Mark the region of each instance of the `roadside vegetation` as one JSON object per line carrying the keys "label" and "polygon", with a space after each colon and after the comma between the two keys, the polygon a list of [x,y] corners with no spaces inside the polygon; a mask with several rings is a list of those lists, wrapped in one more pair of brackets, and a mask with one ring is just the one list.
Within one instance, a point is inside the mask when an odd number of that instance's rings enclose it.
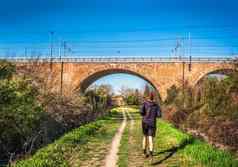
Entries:
{"label": "roadside vegetation", "polygon": [[24,160],[17,161],[13,166],[20,167],[51,167],[84,166],[103,166],[105,157],[110,148],[111,141],[116,131],[120,124],[122,116],[121,113],[116,112],[112,110],[111,116],[106,116],[94,122],[84,125],[69,132],[64,135],[53,143],[37,151],[31,158]]}
{"label": "roadside vegetation", "polygon": [[42,106],[37,102],[36,96],[38,91],[33,87],[28,84],[27,81],[20,77],[14,75],[15,73],[15,66],[3,60],[0,64],[0,127],[0,158],[1,160],[10,158],[10,160],[17,154],[23,151],[27,152],[32,150],[35,139],[36,136],[41,135],[37,132],[40,132],[39,125],[41,120],[44,119],[44,115]]}
{"label": "roadside vegetation", "polygon": [[[62,96],[59,92],[52,92],[53,87],[53,83],[50,84],[51,80],[50,78],[54,76],[54,74],[50,72],[49,66],[46,68],[44,64],[36,62],[29,63],[27,66],[17,67],[13,64],[6,61],[1,61],[0,64],[0,165],[8,164],[12,164],[15,160],[30,156],[40,148],[52,142],[61,136],[66,132],[80,126],[93,121],[100,117],[104,116],[107,112],[109,106],[107,102],[110,98],[103,86],[91,94],[81,95],[77,92],[69,97]],[[43,69],[49,72],[40,72]]]}
{"label": "roadside vegetation", "polygon": [[205,77],[193,88],[185,82],[184,89],[173,86],[168,90],[168,96],[165,102],[164,106],[165,110],[164,114],[166,119],[173,123],[175,126],[202,138],[209,142],[209,143],[222,149],[227,149],[237,153],[238,147],[238,102],[238,73],[236,68],[226,76],[209,76]]}

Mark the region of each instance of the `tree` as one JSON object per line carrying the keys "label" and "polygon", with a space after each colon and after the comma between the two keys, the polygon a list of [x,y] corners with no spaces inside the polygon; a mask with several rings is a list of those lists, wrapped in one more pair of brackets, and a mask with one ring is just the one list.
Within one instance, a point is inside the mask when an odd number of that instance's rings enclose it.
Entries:
{"label": "tree", "polygon": [[113,94],[111,85],[101,84],[103,85],[94,85],[88,88],[85,95],[86,95],[87,98],[89,103],[92,105],[94,111],[98,110],[102,111],[106,110],[106,108],[110,105],[111,101],[112,94]]}
{"label": "tree", "polygon": [[108,84],[103,84],[101,85],[96,88],[97,94],[101,95],[102,96],[106,96],[110,95],[111,97],[112,93],[112,86]]}
{"label": "tree", "polygon": [[139,105],[142,101],[141,99],[142,95],[138,89],[126,88],[128,87],[123,86],[122,88],[121,86],[120,92],[123,97],[125,102],[129,105]]}
{"label": "tree", "polygon": [[38,132],[39,125],[41,121],[40,121],[43,115],[42,108],[40,104],[38,104],[36,97],[37,93],[36,89],[32,87],[28,84],[24,80],[15,78],[14,80],[1,80],[0,85],[0,146],[0,158],[7,158],[13,153],[20,153],[24,151],[26,152],[31,151],[32,146],[35,140],[32,140]]}
{"label": "tree", "polygon": [[135,98],[134,103],[137,105],[139,105],[141,102],[140,98],[141,100],[140,96],[141,97],[140,93],[138,89],[136,89],[134,94]]}
{"label": "tree", "polygon": [[0,79],[10,79],[16,71],[16,67],[11,63],[6,61],[0,61]]}
{"label": "tree", "polygon": [[129,96],[131,94],[133,94],[134,90],[134,89],[126,87],[127,86],[122,86],[119,91],[121,95],[125,98]]}
{"label": "tree", "polygon": [[144,97],[149,97],[149,96],[151,92],[151,90],[148,84],[145,84],[144,91]]}
{"label": "tree", "polygon": [[167,91],[167,97],[165,101],[166,104],[172,104],[177,96],[179,92],[179,89],[174,85],[172,85]]}

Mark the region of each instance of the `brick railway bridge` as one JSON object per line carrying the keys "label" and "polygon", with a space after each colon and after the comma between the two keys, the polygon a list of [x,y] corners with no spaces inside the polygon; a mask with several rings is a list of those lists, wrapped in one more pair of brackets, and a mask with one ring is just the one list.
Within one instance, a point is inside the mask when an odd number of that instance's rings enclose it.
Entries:
{"label": "brick railway bridge", "polygon": [[[231,59],[207,59],[197,58],[189,61],[188,59],[174,59],[152,58],[79,58],[75,59],[71,58],[72,59],[45,59],[37,60],[37,63],[41,68],[39,75],[50,74],[51,77],[50,82],[53,86],[53,91],[62,91],[63,94],[68,95],[76,91],[84,92],[88,86],[101,77],[111,74],[118,73],[126,73],[138,76],[147,81],[158,91],[162,99],[165,99],[167,94],[167,89],[171,87],[172,85],[181,86],[181,81],[187,81],[190,85],[194,86],[205,76],[212,73],[225,73],[232,70],[233,66],[231,63]],[[26,66],[30,64],[31,68],[35,68],[36,64],[34,64],[35,61],[20,59],[12,60],[16,62],[18,68]]]}

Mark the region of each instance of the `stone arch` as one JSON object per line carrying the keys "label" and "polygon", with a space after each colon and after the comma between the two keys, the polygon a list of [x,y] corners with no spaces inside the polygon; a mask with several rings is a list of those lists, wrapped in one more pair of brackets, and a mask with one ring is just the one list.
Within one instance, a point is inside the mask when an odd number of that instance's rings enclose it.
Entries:
{"label": "stone arch", "polygon": [[79,92],[84,92],[91,84],[100,78],[104,76],[106,76],[112,74],[121,73],[130,74],[138,77],[144,80],[150,84],[159,94],[161,97],[160,92],[158,89],[158,86],[156,84],[153,80],[146,77],[138,72],[133,71],[128,69],[116,68],[107,68],[109,69],[105,69],[98,71],[96,71],[92,72],[82,79],[78,86],[74,89],[77,90],[81,91]]}

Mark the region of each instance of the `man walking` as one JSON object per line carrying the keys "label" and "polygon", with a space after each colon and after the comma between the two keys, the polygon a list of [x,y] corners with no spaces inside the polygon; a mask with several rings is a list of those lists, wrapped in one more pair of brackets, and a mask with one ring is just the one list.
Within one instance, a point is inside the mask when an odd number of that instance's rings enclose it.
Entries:
{"label": "man walking", "polygon": [[[153,138],[155,137],[156,133],[156,118],[161,117],[161,113],[160,106],[155,102],[153,93],[150,93],[149,97],[146,97],[145,101],[142,106],[140,111],[143,118],[142,117],[142,121],[143,137],[143,141],[142,145],[144,154],[146,157],[150,156],[152,159],[153,153]],[[149,150],[149,154],[147,152],[148,148]]]}

